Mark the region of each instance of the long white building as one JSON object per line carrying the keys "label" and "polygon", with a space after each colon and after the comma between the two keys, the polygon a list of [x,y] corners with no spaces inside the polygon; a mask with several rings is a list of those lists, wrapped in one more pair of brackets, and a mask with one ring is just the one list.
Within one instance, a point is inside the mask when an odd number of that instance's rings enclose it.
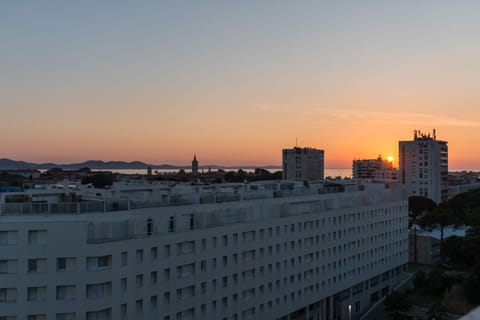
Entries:
{"label": "long white building", "polygon": [[448,147],[446,141],[437,140],[435,130],[432,135],[422,133],[419,131],[415,130],[413,141],[399,141],[399,162],[400,180],[402,184],[406,185],[411,195],[422,196],[429,198],[438,203],[448,199]]}
{"label": "long white building", "polygon": [[0,320],[74,319],[78,320],[119,319],[327,319],[347,318],[350,304],[353,320],[357,317],[402,279],[408,259],[407,204],[406,193],[396,189],[384,189],[383,185],[367,185],[354,191],[332,193],[322,184],[309,184],[285,181],[211,186],[158,185],[150,184],[118,187],[107,190],[86,189],[82,191],[66,190],[1,194],[0,237]]}

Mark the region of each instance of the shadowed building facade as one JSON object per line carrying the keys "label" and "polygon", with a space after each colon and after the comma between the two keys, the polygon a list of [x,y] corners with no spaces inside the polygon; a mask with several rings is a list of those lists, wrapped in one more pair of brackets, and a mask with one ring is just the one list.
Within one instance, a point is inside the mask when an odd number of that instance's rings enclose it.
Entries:
{"label": "shadowed building facade", "polygon": [[294,147],[293,149],[283,149],[282,153],[283,173],[283,180],[324,180],[324,150],[309,148]]}
{"label": "shadowed building facade", "polygon": [[433,135],[421,133],[415,129],[413,141],[399,141],[399,159],[400,181],[402,184],[406,185],[409,191],[411,196],[423,196],[431,199],[437,203],[439,203],[448,199],[448,147],[446,141],[441,141],[436,139],[436,133],[433,129]]}

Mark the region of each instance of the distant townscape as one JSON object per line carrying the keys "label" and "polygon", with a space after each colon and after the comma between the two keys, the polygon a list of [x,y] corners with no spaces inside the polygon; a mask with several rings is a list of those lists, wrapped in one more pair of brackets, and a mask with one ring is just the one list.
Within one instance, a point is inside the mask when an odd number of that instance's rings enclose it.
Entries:
{"label": "distant townscape", "polygon": [[[91,160],[79,163],[66,164],[50,163],[35,163],[5,159],[0,159],[0,170],[27,169],[48,170],[54,168],[58,168],[70,170],[86,168],[94,170],[142,169],[146,169],[149,167],[160,170],[189,169],[191,166],[182,166],[167,164],[154,165],[145,163],[140,161],[124,162],[126,161],[109,161]],[[242,166],[226,166],[210,164],[199,168],[208,169],[226,169],[235,168],[254,169],[260,167],[248,165]],[[279,166],[271,165],[259,166],[266,169],[277,169],[282,168]]]}
{"label": "distant townscape", "polygon": [[[458,319],[480,302],[477,292],[480,288],[479,262],[471,248],[480,245],[480,174],[473,172],[448,172],[448,143],[437,139],[435,129],[431,135],[416,131],[412,140],[399,142],[399,168],[394,167],[392,158],[353,159],[351,178],[325,176],[325,150],[308,147],[283,148],[281,170],[226,170],[201,166],[196,154],[188,168],[178,167],[172,172],[159,172],[158,167],[139,162],[107,162],[93,161],[69,165],[48,164],[48,170],[37,170],[43,166],[3,160],[0,165],[13,167],[0,171],[0,319],[311,319],[403,319],[407,317],[422,319],[434,313],[437,319]],[[146,168],[145,174],[124,174],[93,169],[115,168]]]}

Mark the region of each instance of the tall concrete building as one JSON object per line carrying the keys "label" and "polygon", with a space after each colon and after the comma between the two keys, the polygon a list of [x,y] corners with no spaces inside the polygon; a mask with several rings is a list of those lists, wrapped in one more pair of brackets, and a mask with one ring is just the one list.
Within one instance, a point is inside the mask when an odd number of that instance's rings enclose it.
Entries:
{"label": "tall concrete building", "polygon": [[324,150],[322,150],[311,148],[305,148],[295,147],[292,149],[283,149],[282,155],[283,169],[283,180],[324,180]]}
{"label": "tall concrete building", "polygon": [[432,135],[423,133],[418,130],[414,130],[414,137],[413,141],[399,141],[399,159],[400,181],[402,184],[406,185],[411,195],[423,196],[429,198],[438,203],[447,200],[448,196],[448,150],[447,141],[441,141],[436,139],[436,133],[434,128]]}

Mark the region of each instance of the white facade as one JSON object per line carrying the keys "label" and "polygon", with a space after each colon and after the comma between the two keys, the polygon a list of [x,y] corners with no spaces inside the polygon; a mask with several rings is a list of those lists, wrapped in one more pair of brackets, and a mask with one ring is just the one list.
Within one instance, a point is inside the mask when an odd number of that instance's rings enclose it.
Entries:
{"label": "white facade", "polygon": [[415,131],[414,141],[399,141],[399,174],[401,183],[406,185],[410,191],[410,195],[423,196],[429,198],[438,203],[448,199],[448,147],[446,141],[437,140],[434,131],[433,136],[428,135]]}
{"label": "white facade", "polygon": [[283,173],[283,180],[324,180],[324,150],[322,150],[311,148],[303,148],[295,147],[292,149],[283,149],[282,153]]}
{"label": "white facade", "polygon": [[[270,183],[238,184],[182,188],[183,195],[191,196],[180,205],[181,194],[160,187],[162,196],[153,187],[150,191],[162,200],[155,202],[128,201],[127,210],[101,212],[87,212],[108,207],[106,203],[90,206],[62,203],[63,213],[59,213],[54,204],[2,204],[0,220],[0,319],[162,319],[310,319],[333,319],[334,315],[346,319],[350,303],[354,319],[401,280],[408,258],[407,205],[406,194],[400,190],[364,185],[364,191],[318,194],[325,191],[321,184]],[[145,195],[147,188],[137,190]],[[109,206],[113,211],[119,206]]]}

